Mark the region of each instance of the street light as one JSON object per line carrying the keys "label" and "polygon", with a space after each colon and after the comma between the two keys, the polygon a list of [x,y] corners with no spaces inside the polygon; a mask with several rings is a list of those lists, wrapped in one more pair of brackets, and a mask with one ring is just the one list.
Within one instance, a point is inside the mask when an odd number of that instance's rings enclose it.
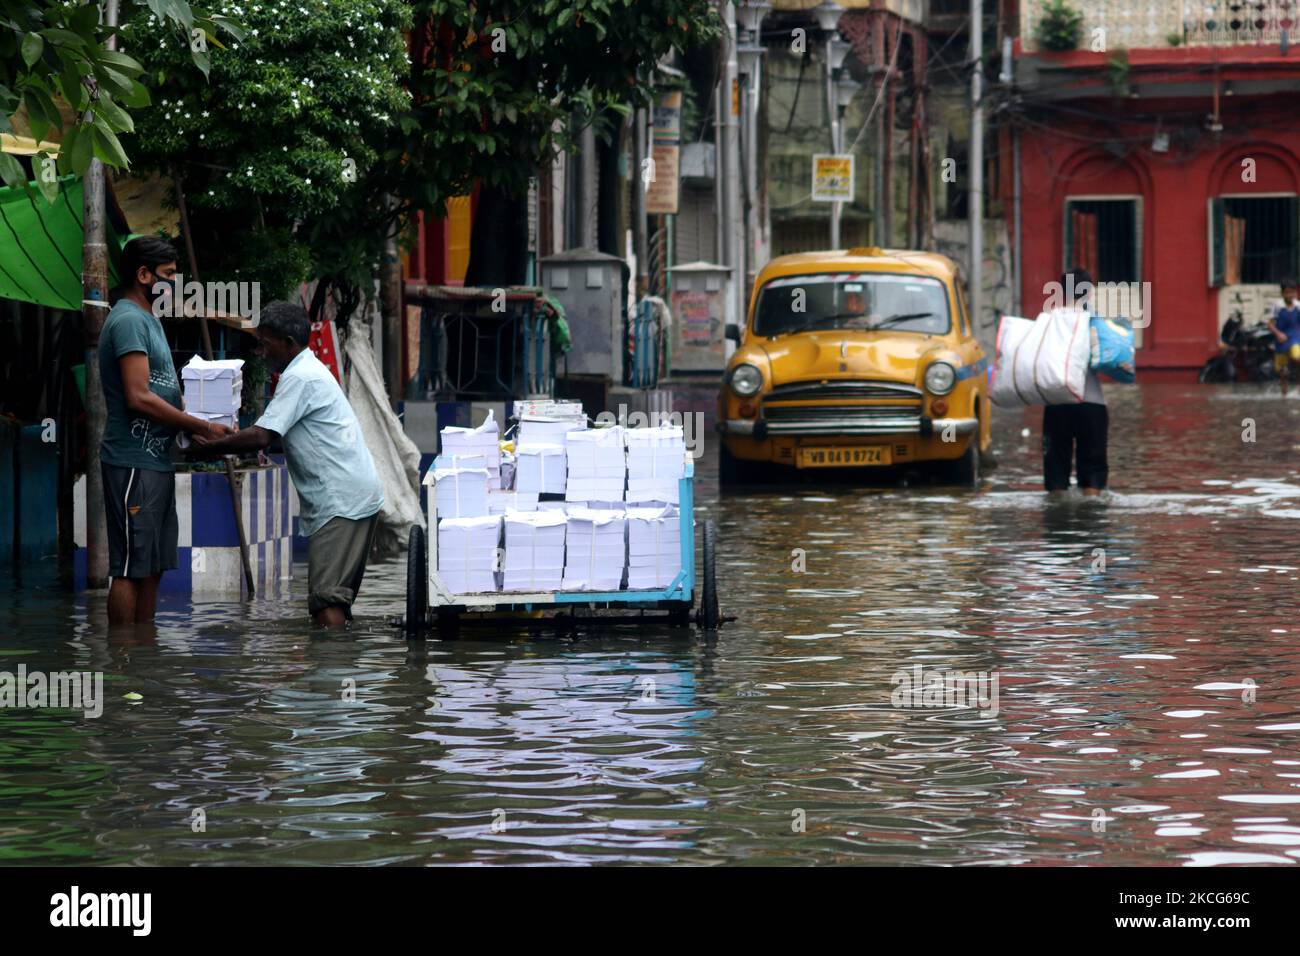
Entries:
{"label": "street light", "polygon": [[739,0],[736,9],[737,25],[756,41],[763,20],[772,8],[772,4],[759,0]]}
{"label": "street light", "polygon": [[839,21],[845,11],[840,5],[829,0],[825,0],[811,11],[816,19],[819,29],[824,33],[832,33],[837,29]]}

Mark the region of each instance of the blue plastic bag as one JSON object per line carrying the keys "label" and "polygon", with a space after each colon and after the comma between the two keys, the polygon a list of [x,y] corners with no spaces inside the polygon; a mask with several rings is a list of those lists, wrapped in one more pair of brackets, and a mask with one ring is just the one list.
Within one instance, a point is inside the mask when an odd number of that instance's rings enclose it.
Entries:
{"label": "blue plastic bag", "polygon": [[1131,323],[1127,318],[1109,318],[1093,315],[1090,320],[1090,366],[1093,371],[1122,383],[1131,383],[1135,381],[1135,364],[1134,335]]}

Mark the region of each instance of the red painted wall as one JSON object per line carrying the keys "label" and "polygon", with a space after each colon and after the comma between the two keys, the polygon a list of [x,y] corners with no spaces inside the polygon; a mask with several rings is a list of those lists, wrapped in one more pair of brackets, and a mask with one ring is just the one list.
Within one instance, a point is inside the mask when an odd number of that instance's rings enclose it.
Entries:
{"label": "red painted wall", "polygon": [[[1151,282],[1151,322],[1138,363],[1145,368],[1198,368],[1217,348],[1218,290],[1208,284],[1208,199],[1224,193],[1300,193],[1300,121],[1295,110],[1295,97],[1237,97],[1221,98],[1223,132],[1217,137],[1202,128],[1191,141],[1182,145],[1175,131],[1204,118],[1213,109],[1210,100],[1071,100],[1048,121],[1039,116],[1021,130],[1023,310],[1031,315],[1043,301],[1043,284],[1058,280],[1065,264],[1064,208],[1066,197],[1084,195],[1139,195],[1142,200],[1142,280]],[[1006,161],[999,164],[1009,235],[1013,236],[1011,138],[1005,127],[999,140]],[[1172,134],[1169,152],[1161,154],[1151,151],[1152,116],[1170,117],[1164,128]],[[1243,158],[1255,159],[1255,182],[1241,182]],[[1108,143],[1119,149],[1121,157],[1106,148]],[[1104,121],[1080,113],[1103,114]]]}

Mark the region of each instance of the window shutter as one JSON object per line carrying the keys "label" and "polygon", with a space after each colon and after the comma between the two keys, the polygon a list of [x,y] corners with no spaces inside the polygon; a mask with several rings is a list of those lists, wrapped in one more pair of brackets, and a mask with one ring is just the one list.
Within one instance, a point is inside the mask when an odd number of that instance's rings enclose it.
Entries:
{"label": "window shutter", "polygon": [[1209,286],[1218,288],[1224,286],[1224,201],[1220,198],[1212,198],[1208,200],[1209,262]]}

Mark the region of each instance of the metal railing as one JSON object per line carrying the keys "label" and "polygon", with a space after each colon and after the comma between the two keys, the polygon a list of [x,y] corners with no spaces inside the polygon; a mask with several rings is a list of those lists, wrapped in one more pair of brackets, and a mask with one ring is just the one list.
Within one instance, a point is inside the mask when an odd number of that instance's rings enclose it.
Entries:
{"label": "metal railing", "polygon": [[[1106,50],[1223,46],[1255,46],[1281,44],[1284,31],[1294,36],[1298,17],[1296,0],[1099,0],[1074,0],[1069,4],[1083,16],[1078,50],[1091,50],[1096,39],[1100,36]],[[1043,0],[1020,0],[1020,19],[1022,43],[1026,50],[1039,50],[1034,35],[1043,13]]]}

